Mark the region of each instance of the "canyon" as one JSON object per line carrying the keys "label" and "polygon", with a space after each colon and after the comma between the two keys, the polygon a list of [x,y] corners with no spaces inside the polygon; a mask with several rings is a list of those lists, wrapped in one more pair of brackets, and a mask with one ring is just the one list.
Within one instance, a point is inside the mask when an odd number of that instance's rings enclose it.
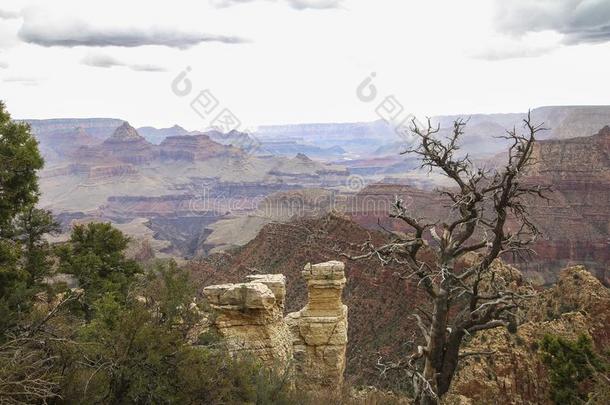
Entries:
{"label": "canyon", "polygon": [[[42,206],[52,210],[60,219],[64,218],[64,229],[68,229],[72,220],[85,221],[89,220],[108,221],[118,224],[144,219],[160,241],[171,243],[161,254],[190,257],[202,254],[216,246],[205,243],[205,239],[212,231],[209,226],[221,220],[231,221],[248,212],[255,210],[260,200],[271,193],[301,188],[309,184],[335,186],[343,183],[349,173],[342,166],[317,162],[299,153],[291,158],[267,155],[255,156],[240,148],[215,142],[206,133],[166,136],[157,146],[149,142],[127,123],[123,122],[104,140],[80,142],[85,127],[79,127],[71,133],[76,141],[72,143],[63,141],[71,132],[64,130],[58,138],[56,127],[50,124],[51,134],[39,135],[39,140],[57,137],[53,156],[41,174]],[[229,241],[217,241],[221,245]]]}
{"label": "canyon", "polygon": [[[405,390],[404,375],[380,375],[377,362],[400,361],[413,349],[404,340],[418,332],[410,314],[426,300],[415,282],[399,276],[405,270],[395,264],[381,265],[374,257],[359,261],[345,260],[345,252],[356,252],[365,240],[380,245],[395,233],[411,231],[387,215],[398,197],[418,216],[438,220],[446,219],[448,202],[437,191],[450,185],[437,174],[420,169],[417,159],[398,154],[405,145],[388,138],[388,128],[383,122],[258,128],[255,134],[188,131],[180,127],[137,129],[120,120],[63,120],[34,123],[47,165],[40,175],[42,207],[52,210],[63,226],[63,234],[55,236],[55,241],[65,240],[71,225],[91,221],[109,221],[133,238],[128,253],[139,260],[174,259],[186,266],[214,314],[207,326],[224,338],[233,352],[255,356],[269,366],[292,363],[291,380],[302,391],[314,391],[316,387],[373,386],[377,389]],[[524,260],[511,259],[496,265],[518,274],[518,284],[543,293],[515,331],[493,330],[467,342],[473,350],[494,350],[502,363],[483,358],[467,360],[457,376],[450,395],[459,403],[491,402],[494,398],[519,398],[525,402],[548,398],[549,384],[538,383],[548,372],[536,354],[535,343],[547,332],[572,339],[581,331],[591,337],[597,349],[607,346],[607,321],[594,317],[595,311],[607,311],[610,255],[610,117],[605,108],[562,108],[535,109],[533,113],[546,118],[557,127],[537,142],[534,152],[535,164],[528,169],[524,182],[551,187],[547,200],[528,201],[532,221],[543,233],[534,246],[536,254]],[[500,143],[485,138],[522,119],[523,113],[471,117],[462,151],[471,153],[477,167],[496,167],[503,164]],[[451,116],[434,120],[446,134]],[[500,365],[511,364],[511,371]]]}
{"label": "canyon", "polygon": [[[368,123],[316,124],[260,127],[250,134],[234,131],[224,134],[217,131],[190,131],[178,126],[161,129],[151,127],[133,128],[124,121],[113,119],[30,120],[47,162],[41,174],[42,206],[52,210],[62,221],[66,232],[73,221],[109,221],[136,230],[134,243],[150,242],[156,256],[188,259],[242,246],[255,237],[265,224],[323,215],[334,210],[348,215],[361,225],[378,230],[381,226],[398,231],[400,225],[386,218],[390,206],[397,196],[408,202],[423,216],[435,218],[443,214],[443,201],[432,191],[436,188],[450,186],[439,174],[422,171],[416,158],[398,154],[406,144],[398,145],[392,129],[382,121]],[[544,235],[536,243],[537,256],[517,263],[527,275],[543,285],[553,282],[559,270],[573,263],[584,263],[601,280],[608,282],[609,247],[609,140],[610,107],[542,107],[532,111],[533,118],[544,122],[551,129],[542,133],[535,152],[537,163],[529,175],[530,181],[553,187],[549,201],[535,203],[531,208],[536,223]],[[503,157],[496,152],[507,145],[493,138],[520,121],[525,114],[513,114],[476,114],[471,116],[466,129],[462,148],[479,164],[491,167],[501,164]],[[455,116],[432,117],[442,133],[447,132]]]}

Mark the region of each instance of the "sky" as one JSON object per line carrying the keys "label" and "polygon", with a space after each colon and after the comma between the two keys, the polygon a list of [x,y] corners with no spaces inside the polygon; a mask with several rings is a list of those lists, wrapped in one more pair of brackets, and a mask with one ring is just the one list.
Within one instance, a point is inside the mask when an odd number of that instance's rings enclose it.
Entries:
{"label": "sky", "polygon": [[[419,116],[523,111],[543,105],[609,105],[610,83],[610,0],[475,0],[463,1],[445,0],[183,0],[163,1],[87,0],[22,1],[2,0],[0,7],[0,94],[14,118],[109,117],[126,119],[134,126],[166,127],[178,124],[190,129],[205,129],[216,111],[230,111],[244,130],[267,124],[370,121],[378,118],[376,111],[379,101],[392,95],[404,111]],[[361,96],[362,89],[376,89],[376,100],[368,101]]]}

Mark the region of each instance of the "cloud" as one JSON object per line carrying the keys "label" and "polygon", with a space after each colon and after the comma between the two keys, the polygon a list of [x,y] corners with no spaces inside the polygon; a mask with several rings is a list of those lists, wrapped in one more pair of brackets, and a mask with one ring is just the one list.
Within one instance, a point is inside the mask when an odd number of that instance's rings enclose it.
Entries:
{"label": "cloud", "polygon": [[341,7],[342,0],[287,0],[287,1],[291,7],[299,10],[308,9],[333,9]]}
{"label": "cloud", "polygon": [[148,72],[165,72],[168,70],[165,68],[160,66],[143,64],[137,64],[133,65],[129,65],[129,68],[135,71]]}
{"label": "cloud", "polygon": [[89,54],[83,58],[81,62],[88,66],[105,68],[109,68],[115,66],[124,66],[124,64],[116,59],[108,55],[100,54]]}
{"label": "cloud", "polygon": [[213,6],[217,8],[223,8],[232,6],[238,4],[249,3],[257,0],[209,0],[209,3]]}
{"label": "cloud", "polygon": [[518,38],[502,36],[492,36],[487,39],[480,48],[470,52],[470,56],[476,59],[494,61],[512,59],[533,58],[548,54],[563,46],[557,41],[558,35],[550,32],[543,33],[530,33]]}
{"label": "cloud", "polygon": [[121,61],[109,55],[103,54],[89,54],[82,59],[82,64],[89,66],[103,68],[109,68],[117,66],[126,67],[132,70],[140,72],[164,72],[168,70],[163,67],[155,65],[145,64],[129,64]]}
{"label": "cloud", "polygon": [[549,53],[556,49],[555,47],[539,48],[511,48],[493,47],[472,53],[472,58],[492,61],[538,57]]}
{"label": "cloud", "polygon": [[[343,0],[281,0],[291,7],[298,10],[313,9],[335,9],[340,7]],[[258,0],[210,0],[211,4],[216,7],[221,8],[232,6],[237,4],[250,3]]]}
{"label": "cloud", "polygon": [[188,32],[171,29],[151,28],[144,29],[128,28],[108,28],[94,27],[82,21],[63,22],[59,24],[32,20],[26,15],[23,24],[18,33],[19,38],[25,42],[47,47],[57,46],[70,47],[82,46],[97,47],[115,46],[120,47],[136,47],[150,45],[157,45],[183,49],[205,42],[217,42],[229,44],[248,42],[241,38],[233,36],[214,35],[197,32]]}
{"label": "cloud", "polygon": [[0,19],[10,19],[19,18],[20,16],[21,15],[17,12],[9,11],[0,9]]}
{"label": "cloud", "polygon": [[3,80],[3,82],[8,83],[14,83],[29,86],[34,86],[39,84],[40,80],[35,78],[29,77],[8,77]]}
{"label": "cloud", "polygon": [[604,0],[541,0],[537,1],[521,0],[506,1],[502,0],[496,0],[497,7],[495,20],[497,28],[502,32],[517,36],[533,32],[538,32],[549,30],[562,34],[561,42],[568,45],[584,43],[598,43],[610,41],[610,1]]}

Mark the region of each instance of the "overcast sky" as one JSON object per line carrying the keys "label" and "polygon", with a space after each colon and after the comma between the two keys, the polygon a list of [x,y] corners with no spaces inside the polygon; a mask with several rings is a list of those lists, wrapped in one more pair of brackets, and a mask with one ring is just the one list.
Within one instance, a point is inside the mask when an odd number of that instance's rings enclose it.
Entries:
{"label": "overcast sky", "polygon": [[[610,104],[610,0],[475,1],[435,0],[224,0],[162,1],[88,0],[22,1],[2,0],[0,7],[0,95],[15,118],[92,117],[113,117],[127,119],[134,125],[170,126],[176,123],[191,129],[203,129],[207,123],[190,108],[190,101],[206,88],[218,100],[219,108],[229,108],[241,121],[244,129],[263,124],[360,121],[376,120],[375,103],[362,102],[356,95],[357,86],[374,71],[374,85],[381,98],[393,94],[405,109],[418,115],[488,112],[519,112],[542,105]],[[172,80],[187,68],[192,92],[181,97],[172,91]]]}

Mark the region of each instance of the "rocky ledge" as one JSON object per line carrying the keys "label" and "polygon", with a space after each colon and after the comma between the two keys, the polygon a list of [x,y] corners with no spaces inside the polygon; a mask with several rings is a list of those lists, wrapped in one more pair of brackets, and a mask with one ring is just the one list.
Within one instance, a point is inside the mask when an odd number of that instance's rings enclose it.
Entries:
{"label": "rocky ledge", "polygon": [[346,281],[343,262],[331,261],[313,265],[307,264],[302,273],[308,288],[308,302],[302,310],[283,316],[285,293],[285,277],[281,274],[249,275],[245,283],[221,284],[207,287],[202,291],[215,313],[212,326],[225,340],[231,352],[242,355],[254,355],[264,364],[283,372],[289,363],[295,367],[289,371],[296,388],[305,391],[313,391],[321,389],[341,390],[346,361],[347,331],[347,307],[341,302],[341,294]]}

